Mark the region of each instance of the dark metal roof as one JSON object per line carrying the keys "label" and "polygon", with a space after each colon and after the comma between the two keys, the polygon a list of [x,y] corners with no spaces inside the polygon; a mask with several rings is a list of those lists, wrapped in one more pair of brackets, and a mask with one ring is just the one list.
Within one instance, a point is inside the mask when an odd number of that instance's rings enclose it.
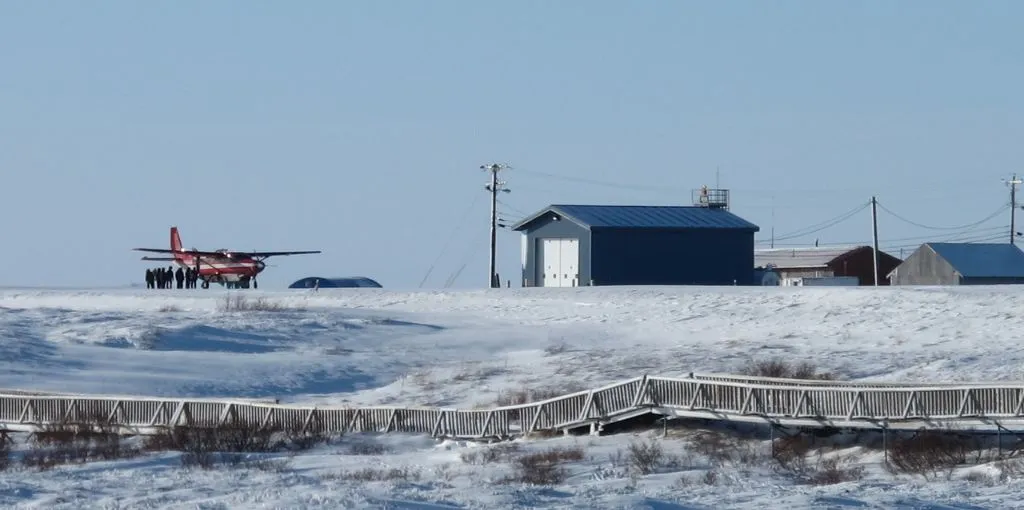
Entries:
{"label": "dark metal roof", "polygon": [[319,288],[381,288],[382,286],[374,280],[366,277],[357,276],[353,277],[339,277],[327,278],[313,276],[303,278],[292,283],[288,288],[315,288],[319,282]]}
{"label": "dark metal roof", "polygon": [[556,205],[549,206],[541,211],[524,219],[513,226],[513,230],[519,230],[548,212],[559,214],[586,227],[595,228],[645,228],[668,229],[697,229],[702,228],[759,231],[759,227],[724,209],[692,206],[633,206],[611,205]]}
{"label": "dark metal roof", "polygon": [[952,265],[957,272],[964,277],[971,278],[1024,277],[1024,253],[1014,245],[1006,243],[926,243],[935,253]]}

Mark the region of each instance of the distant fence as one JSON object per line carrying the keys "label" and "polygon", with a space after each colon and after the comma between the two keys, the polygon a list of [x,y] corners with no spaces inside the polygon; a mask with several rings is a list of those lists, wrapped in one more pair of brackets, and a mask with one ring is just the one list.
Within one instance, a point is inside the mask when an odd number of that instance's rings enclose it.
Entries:
{"label": "distant fence", "polygon": [[793,380],[711,374],[692,374],[686,378],[639,377],[538,402],[480,410],[385,407],[342,408],[301,406],[244,400],[173,399],[0,392],[0,429],[30,431],[46,425],[71,422],[100,422],[119,428],[123,433],[150,434],[173,427],[215,427],[231,424],[317,433],[403,432],[464,439],[506,438],[544,431],[563,431],[588,427],[594,433],[606,425],[648,414],[729,421],[768,422],[782,426],[905,429],[954,427],[959,430],[1024,430],[1024,384],[912,384]]}

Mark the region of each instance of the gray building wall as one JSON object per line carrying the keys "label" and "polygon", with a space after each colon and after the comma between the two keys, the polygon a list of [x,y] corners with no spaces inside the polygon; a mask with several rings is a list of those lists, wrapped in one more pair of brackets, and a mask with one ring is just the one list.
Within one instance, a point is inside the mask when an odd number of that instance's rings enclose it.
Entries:
{"label": "gray building wall", "polygon": [[922,246],[896,268],[896,272],[890,280],[891,285],[960,285],[960,279],[951,265],[939,256],[930,248],[926,246]]}
{"label": "gray building wall", "polygon": [[736,230],[718,229],[667,230],[651,229],[622,229],[600,228],[592,231],[588,272],[595,285],[706,285],[752,285],[754,278],[754,233]]}
{"label": "gray building wall", "polygon": [[539,251],[540,240],[546,238],[575,238],[579,240],[579,286],[588,285],[591,278],[591,231],[570,220],[563,218],[557,221],[552,220],[549,214],[544,218],[539,218],[530,230],[522,232],[526,237],[526,255],[525,262],[522,272],[522,286],[539,286],[536,256]]}

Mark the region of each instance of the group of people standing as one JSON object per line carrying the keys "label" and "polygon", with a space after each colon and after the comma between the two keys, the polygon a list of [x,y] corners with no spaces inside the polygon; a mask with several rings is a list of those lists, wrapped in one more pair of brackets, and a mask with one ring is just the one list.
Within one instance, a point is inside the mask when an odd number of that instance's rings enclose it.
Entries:
{"label": "group of people standing", "polygon": [[171,265],[166,268],[146,269],[145,278],[147,288],[169,289],[174,287],[175,282],[178,289],[189,288],[189,289],[196,288],[199,277],[199,273],[191,268],[182,269],[180,266],[176,271]]}

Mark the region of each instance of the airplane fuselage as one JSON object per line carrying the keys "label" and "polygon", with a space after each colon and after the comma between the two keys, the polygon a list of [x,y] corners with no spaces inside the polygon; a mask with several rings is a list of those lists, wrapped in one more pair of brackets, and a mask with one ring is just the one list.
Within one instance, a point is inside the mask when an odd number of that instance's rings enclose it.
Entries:
{"label": "airplane fuselage", "polygon": [[222,282],[238,282],[248,280],[256,276],[265,269],[265,263],[240,255],[213,257],[208,256],[196,257],[187,253],[174,255],[174,261],[179,267],[197,269],[201,279],[215,283]]}

